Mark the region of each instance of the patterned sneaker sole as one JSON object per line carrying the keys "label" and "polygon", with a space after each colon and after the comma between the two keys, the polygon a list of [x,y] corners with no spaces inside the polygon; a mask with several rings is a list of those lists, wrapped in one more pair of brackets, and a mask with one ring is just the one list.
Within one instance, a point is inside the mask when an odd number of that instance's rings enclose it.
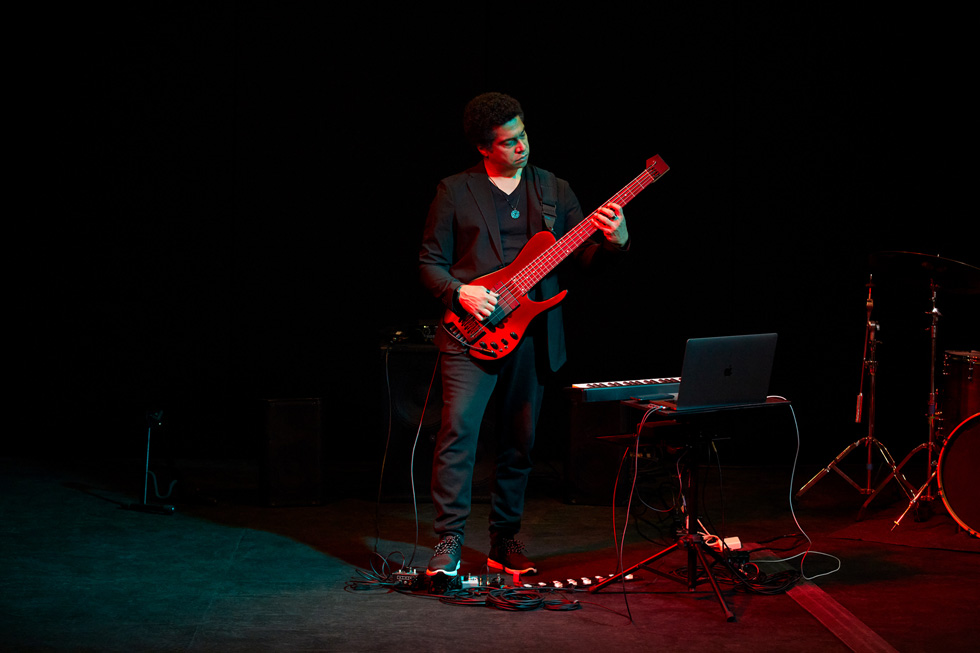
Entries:
{"label": "patterned sneaker sole", "polygon": [[434,576],[440,574],[442,574],[449,577],[453,577],[457,576],[459,569],[461,565],[461,561],[457,563],[455,570],[449,570],[441,569],[434,571],[426,569],[426,576]]}

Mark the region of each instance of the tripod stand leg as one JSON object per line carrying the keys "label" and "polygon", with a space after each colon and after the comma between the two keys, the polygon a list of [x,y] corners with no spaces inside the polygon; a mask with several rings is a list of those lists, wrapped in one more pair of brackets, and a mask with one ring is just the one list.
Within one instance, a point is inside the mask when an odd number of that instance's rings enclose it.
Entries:
{"label": "tripod stand leg", "polygon": [[[856,489],[863,494],[874,495],[878,490],[872,490],[870,477],[872,465],[871,461],[872,455],[871,447],[875,447],[878,451],[891,471],[888,480],[895,474],[897,468],[894,459],[886,447],[874,437],[866,436],[846,447],[827,467],[821,470],[794,495],[799,498],[822,478],[831,471],[835,472]],[[839,463],[857,448],[863,445],[868,448],[868,461],[866,465],[866,484],[863,488],[838,467]],[[913,488],[908,484],[907,496],[911,496]]]}
{"label": "tripod stand leg", "polygon": [[596,593],[606,586],[623,578],[639,569],[643,568],[676,581],[676,579],[657,570],[648,568],[649,564],[667,555],[682,545],[679,542],[672,545],[652,556],[634,565],[628,569],[606,579],[592,586],[589,590],[590,593]]}
{"label": "tripod stand leg", "polygon": [[918,503],[921,496],[930,486],[936,474],[934,471],[923,485],[919,489],[912,498],[909,504],[899,518],[893,522],[893,525],[890,530],[893,530],[900,525],[901,522],[910,510]]}
{"label": "tripod stand leg", "polygon": [[861,490],[860,486],[855,483],[852,479],[838,469],[837,465],[855,449],[863,443],[863,438],[855,442],[850,445],[834,458],[828,466],[822,469],[796,493],[796,498],[800,497],[831,471],[835,471],[857,489]]}
{"label": "tripod stand leg", "polygon": [[910,501],[914,501],[913,496],[915,492],[915,488],[904,476],[901,471],[914,454],[928,446],[926,443],[913,449],[898,465],[893,466],[892,470],[885,478],[875,489],[861,507],[858,514],[858,521],[862,519],[865,512],[871,502],[892,479],[895,479],[902,491]]}
{"label": "tripod stand leg", "polygon": [[588,589],[590,593],[595,593],[612,583],[642,568],[676,582],[683,582],[678,578],[648,566],[651,563],[671,553],[679,547],[684,546],[688,547],[688,578],[687,583],[689,591],[695,591],[698,583],[697,570],[699,564],[703,568],[728,622],[736,621],[735,615],[728,606],[723,596],[719,585],[711,569],[705,553],[709,553],[717,560],[722,560],[714,551],[702,549],[705,545],[699,539],[688,537],[678,542],[622,572],[604,580]]}
{"label": "tripod stand leg", "polygon": [[[695,544],[693,549],[705,572],[728,622],[732,622],[736,621],[734,614],[729,608],[722,594],[719,586],[711,570],[704,552],[700,545]],[[693,591],[693,587],[690,589]]]}

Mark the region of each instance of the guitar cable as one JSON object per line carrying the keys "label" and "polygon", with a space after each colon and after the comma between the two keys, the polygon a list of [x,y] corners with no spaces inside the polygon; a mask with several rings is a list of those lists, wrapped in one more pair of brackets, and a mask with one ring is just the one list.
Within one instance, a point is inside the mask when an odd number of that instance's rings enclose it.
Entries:
{"label": "guitar cable", "polygon": [[[441,359],[441,351],[437,351],[437,356],[426,394],[412,447],[409,463],[409,477],[414,517],[415,537],[412,553],[407,563],[402,566],[411,568],[419,546],[419,526],[418,503],[415,487],[414,467],[416,451],[429,402]],[[393,426],[393,414],[389,359],[391,350],[387,349],[385,356],[385,375],[386,389],[388,396],[388,423],[387,432],[379,479],[375,513],[375,526],[376,534],[374,551],[376,555],[380,539],[380,508],[382,500],[384,477],[388,454],[390,449]]]}
{"label": "guitar cable", "polygon": [[632,507],[632,501],[635,493],[638,474],[639,448],[640,434],[648,418],[657,411],[662,410],[662,406],[654,405],[646,411],[637,428],[635,438],[632,447],[636,449],[633,458],[633,471],[629,499],[627,500],[626,513],[623,527],[622,538],[619,537],[616,516],[616,499],[618,492],[618,487],[623,468],[630,453],[630,447],[626,448],[620,463],[620,467],[614,484],[612,500],[613,534],[613,541],[616,554],[618,567],[616,573],[620,575],[623,597],[628,619],[632,623],[633,619],[626,590],[626,580],[624,570],[624,551],[626,535],[629,525],[629,518]]}
{"label": "guitar cable", "polygon": [[[757,564],[768,564],[788,562],[800,557],[800,566],[799,573],[801,578],[808,581],[835,573],[841,569],[842,563],[839,558],[831,554],[812,550],[813,543],[811,539],[799,523],[793,504],[793,491],[801,444],[800,430],[794,407],[790,405],[789,407],[793,422],[796,439],[796,447],[792,467],[789,490],[789,507],[792,518],[800,533],[806,541],[806,550],[796,555],[774,560],[758,560]],[[836,562],[836,567],[828,571],[809,576],[802,570],[806,557],[811,554],[829,558]],[[776,398],[785,399],[783,397]]]}

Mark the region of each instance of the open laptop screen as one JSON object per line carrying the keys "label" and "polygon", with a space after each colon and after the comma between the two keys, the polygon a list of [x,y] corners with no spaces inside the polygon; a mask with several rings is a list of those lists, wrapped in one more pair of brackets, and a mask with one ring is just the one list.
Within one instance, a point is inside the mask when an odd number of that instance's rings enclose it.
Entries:
{"label": "open laptop screen", "polygon": [[777,338],[777,333],[691,339],[687,341],[676,405],[676,411],[766,403],[767,398]]}

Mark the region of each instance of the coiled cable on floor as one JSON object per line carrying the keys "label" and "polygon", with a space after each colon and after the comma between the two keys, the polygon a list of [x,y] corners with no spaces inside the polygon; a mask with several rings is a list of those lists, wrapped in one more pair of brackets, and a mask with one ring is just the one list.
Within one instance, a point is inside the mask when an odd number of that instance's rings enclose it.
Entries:
{"label": "coiled cable on floor", "polygon": [[577,601],[569,601],[563,598],[547,599],[538,591],[525,589],[505,588],[506,589],[493,590],[488,593],[486,601],[487,605],[506,611],[529,611],[541,608],[558,611],[579,609],[582,605]]}
{"label": "coiled cable on floor", "polygon": [[540,593],[532,590],[514,589],[502,589],[490,591],[487,596],[487,604],[502,610],[517,611],[533,610],[537,609],[543,605],[544,600]]}

